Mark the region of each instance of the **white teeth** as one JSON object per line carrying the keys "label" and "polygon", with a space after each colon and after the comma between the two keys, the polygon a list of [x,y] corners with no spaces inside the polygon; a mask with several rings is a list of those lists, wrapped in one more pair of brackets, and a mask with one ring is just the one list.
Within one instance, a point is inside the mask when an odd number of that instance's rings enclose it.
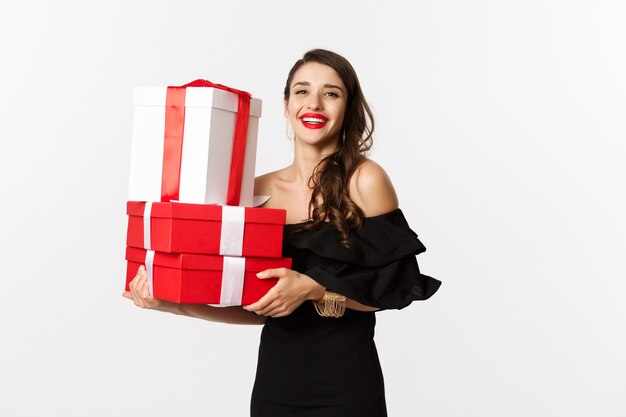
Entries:
{"label": "white teeth", "polygon": [[324,123],[325,121],[324,119],[314,118],[304,117],[306,118],[302,118],[303,121],[309,123]]}

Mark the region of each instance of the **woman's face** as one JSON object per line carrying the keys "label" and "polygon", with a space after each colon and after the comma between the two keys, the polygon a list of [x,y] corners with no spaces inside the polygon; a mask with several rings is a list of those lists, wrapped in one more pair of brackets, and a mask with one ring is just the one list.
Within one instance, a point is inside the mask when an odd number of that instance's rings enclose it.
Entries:
{"label": "woman's face", "polygon": [[336,142],[341,134],[347,99],[346,88],[338,74],[331,67],[315,62],[311,62],[303,65],[297,70],[291,82],[289,98],[285,105],[285,115],[292,124],[295,134],[295,140],[300,140],[308,144],[324,146]]}

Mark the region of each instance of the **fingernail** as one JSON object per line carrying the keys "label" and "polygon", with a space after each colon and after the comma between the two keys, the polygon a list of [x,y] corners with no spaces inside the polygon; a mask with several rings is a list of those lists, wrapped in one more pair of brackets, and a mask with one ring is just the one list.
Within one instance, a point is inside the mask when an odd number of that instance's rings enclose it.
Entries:
{"label": "fingernail", "polygon": [[258,277],[262,277],[266,275],[262,272],[260,272],[256,274],[257,276]]}

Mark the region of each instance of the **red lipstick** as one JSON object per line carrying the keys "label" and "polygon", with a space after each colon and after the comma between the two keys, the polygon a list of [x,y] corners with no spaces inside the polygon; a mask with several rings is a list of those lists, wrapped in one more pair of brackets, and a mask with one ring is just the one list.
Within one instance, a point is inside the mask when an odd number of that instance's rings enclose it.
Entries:
{"label": "red lipstick", "polygon": [[320,129],[326,125],[328,119],[324,115],[315,113],[304,113],[300,118],[301,122],[306,128],[313,129]]}

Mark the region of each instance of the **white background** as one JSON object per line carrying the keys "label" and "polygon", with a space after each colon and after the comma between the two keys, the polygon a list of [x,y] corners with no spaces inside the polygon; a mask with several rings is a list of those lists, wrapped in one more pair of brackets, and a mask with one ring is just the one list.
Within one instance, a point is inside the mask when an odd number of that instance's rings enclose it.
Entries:
{"label": "white background", "polygon": [[178,85],[200,77],[246,90],[265,100],[259,135],[258,175],[289,164],[292,150],[286,137],[281,94],[289,67],[308,49],[321,46],[341,53],[354,64],[376,117],[376,143],[371,157],[387,170],[397,189],[405,215],[429,250],[418,258],[423,271],[444,281],[440,291],[429,301],[378,314],[377,341],[385,376],[390,416],[445,417],[626,416],[626,288],[623,259],[626,247],[625,192],[626,4],[617,0],[455,0],[363,2],[111,1],[35,2],[0,6],[0,165],[2,200],[0,223],[0,416],[246,416],[248,412],[260,327],[228,326],[138,309],[121,296],[124,278],[125,207],[132,118],[132,92],[135,85]]}

